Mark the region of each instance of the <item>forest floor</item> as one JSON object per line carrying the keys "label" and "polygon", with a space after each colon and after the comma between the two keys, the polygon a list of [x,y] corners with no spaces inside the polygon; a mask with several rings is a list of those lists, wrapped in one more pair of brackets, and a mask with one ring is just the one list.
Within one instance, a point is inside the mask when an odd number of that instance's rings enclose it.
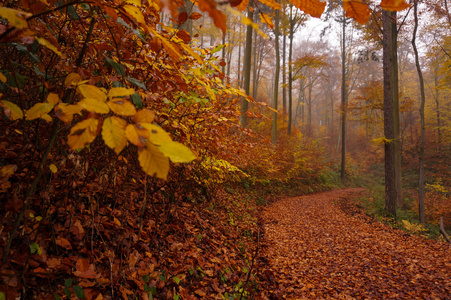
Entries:
{"label": "forest floor", "polygon": [[363,189],[343,189],[297,197],[284,198],[268,206],[261,215],[263,226],[259,262],[260,284],[264,291],[259,298],[266,299],[451,299],[451,245],[409,234],[399,229],[394,229],[371,218],[349,200],[364,193]]}

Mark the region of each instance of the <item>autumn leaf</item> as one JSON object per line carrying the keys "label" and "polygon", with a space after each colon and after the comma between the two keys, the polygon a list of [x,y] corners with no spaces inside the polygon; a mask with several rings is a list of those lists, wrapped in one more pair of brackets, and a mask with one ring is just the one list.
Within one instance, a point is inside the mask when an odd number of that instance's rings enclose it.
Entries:
{"label": "autumn leaf", "polygon": [[279,9],[279,10],[281,9],[281,5],[274,0],[260,0],[260,2],[264,4],[274,10]]}
{"label": "autumn leaf", "polygon": [[72,247],[69,241],[66,239],[60,236],[58,236],[55,241],[56,245],[57,245],[61,247],[66,249],[67,250],[72,250]]}
{"label": "autumn leaf", "polygon": [[53,108],[55,106],[49,103],[37,103],[26,112],[26,119],[28,120],[32,120],[43,117],[44,116],[50,112]]}
{"label": "autumn leaf", "polygon": [[55,115],[62,121],[67,123],[72,121],[74,114],[79,114],[83,109],[83,107],[77,104],[73,105],[65,103],[58,103],[58,104],[55,108]]}
{"label": "autumn leaf", "polygon": [[143,15],[139,8],[132,5],[124,5],[123,7],[126,12],[133,18],[131,19],[136,19],[137,22],[141,24],[145,24],[145,20]]}
{"label": "autumn leaf", "polygon": [[84,258],[81,258],[77,260],[76,267],[76,271],[73,272],[74,275],[83,278],[91,279],[96,277],[97,273],[96,274],[94,266],[93,264],[89,264],[88,260]]}
{"label": "autumn leaf", "polygon": [[401,11],[410,7],[411,6],[404,1],[406,0],[382,0],[380,4],[381,8],[391,11]]}
{"label": "autumn leaf", "polygon": [[140,125],[149,131],[149,141],[150,141],[155,145],[161,145],[168,142],[171,142],[172,140],[168,133],[158,125],[146,123],[141,123]]}
{"label": "autumn leaf", "polygon": [[237,7],[235,8],[241,12],[245,10],[246,10],[247,7],[249,3],[249,0],[242,0],[239,5],[235,6]]}
{"label": "autumn leaf", "polygon": [[209,15],[213,20],[216,27],[222,30],[223,34],[225,34],[227,28],[226,21],[226,16],[224,13],[217,9],[217,5],[215,1],[213,0],[199,0],[198,2],[198,6],[201,11],[208,12]]}
{"label": "autumn leaf", "polygon": [[178,142],[172,141],[173,142],[169,142],[162,144],[159,148],[159,149],[165,156],[169,157],[172,162],[175,163],[188,163],[196,159],[196,157],[192,151],[186,146]]}
{"label": "autumn leaf", "polygon": [[202,17],[202,14],[201,14],[197,12],[194,12],[190,14],[189,18],[193,20],[196,20]]}
{"label": "autumn leaf", "polygon": [[263,13],[258,14],[260,15],[261,22],[267,24],[269,28],[274,29],[274,24],[271,18],[267,15]]}
{"label": "autumn leaf", "polygon": [[321,16],[324,11],[326,4],[326,2],[322,2],[317,0],[291,0],[291,3],[296,7],[313,17],[320,18]]}
{"label": "autumn leaf", "polygon": [[55,45],[54,45],[45,39],[41,37],[35,37],[36,41],[38,41],[38,43],[48,48],[58,55],[58,56],[62,56],[62,54]]}
{"label": "autumn leaf", "polygon": [[135,90],[131,88],[119,87],[115,87],[117,88],[113,88],[108,91],[108,98],[114,98],[130,96],[134,94],[135,92]]}
{"label": "autumn leaf", "polygon": [[68,137],[68,143],[72,150],[85,148],[86,144],[90,144],[96,137],[97,128],[99,124],[98,120],[94,118],[89,118],[78,123],[73,127],[72,126],[71,131]]}
{"label": "autumn leaf", "polygon": [[5,75],[4,74],[0,72],[0,81],[4,83],[6,83],[7,79]]}
{"label": "autumn leaf", "polygon": [[107,98],[107,96],[100,88],[96,87],[97,86],[83,84],[78,86],[77,91],[82,94],[85,98],[93,98],[103,102],[106,102]]}
{"label": "autumn leaf", "polygon": [[49,167],[49,168],[51,171],[51,172],[55,174],[56,172],[57,174],[58,168],[53,164],[52,163]]}
{"label": "autumn leaf", "polygon": [[116,98],[118,99],[113,99],[107,102],[107,104],[112,111],[117,114],[123,116],[131,116],[135,115],[136,111],[135,107],[130,101],[120,98]]}
{"label": "autumn leaf", "polygon": [[59,96],[58,95],[53,93],[49,93],[49,95],[47,97],[47,102],[54,106],[57,104],[58,104],[59,100]]}
{"label": "autumn leaf", "polygon": [[102,130],[102,136],[105,144],[116,152],[116,154],[119,154],[127,144],[127,139],[125,133],[125,128],[127,125],[126,121],[116,116],[112,116],[105,119],[103,123]]}
{"label": "autumn leaf", "polygon": [[76,73],[71,73],[66,77],[65,82],[65,86],[75,86],[82,81],[82,79],[80,75]]}
{"label": "autumn leaf", "polygon": [[132,124],[128,124],[126,127],[125,132],[126,138],[133,144],[139,147],[144,147],[144,146],[146,142],[149,138],[150,134],[148,130],[139,125]]}
{"label": "autumn leaf", "polygon": [[0,100],[1,106],[3,106],[5,115],[10,119],[13,121],[24,118],[23,117],[23,112],[20,108],[20,107],[13,103],[9,101],[4,100]]}
{"label": "autumn leaf", "polygon": [[110,110],[109,105],[106,103],[96,98],[85,98],[78,102],[78,106],[79,105],[88,111],[103,114],[107,114]]}
{"label": "autumn leaf", "polygon": [[364,3],[360,0],[344,0],[343,4],[343,8],[346,12],[346,17],[349,17],[355,19],[358,23],[362,25],[366,23],[371,15],[371,11],[367,3]]}
{"label": "autumn leaf", "polygon": [[27,27],[28,27],[28,22],[27,24],[26,18],[32,16],[32,14],[30,13],[24,12],[3,6],[1,7],[0,8],[0,17],[1,17],[7,20],[10,24],[10,25],[15,27],[19,29],[23,29]]}
{"label": "autumn leaf", "polygon": [[147,174],[151,176],[155,176],[162,179],[167,180],[167,175],[169,171],[169,160],[164,154],[159,151],[157,147],[149,143],[146,143],[146,147],[139,150],[138,158],[140,165]]}
{"label": "autumn leaf", "polygon": [[148,109],[144,109],[137,111],[134,117],[134,122],[137,123],[152,123],[155,117],[155,113],[152,111]]}

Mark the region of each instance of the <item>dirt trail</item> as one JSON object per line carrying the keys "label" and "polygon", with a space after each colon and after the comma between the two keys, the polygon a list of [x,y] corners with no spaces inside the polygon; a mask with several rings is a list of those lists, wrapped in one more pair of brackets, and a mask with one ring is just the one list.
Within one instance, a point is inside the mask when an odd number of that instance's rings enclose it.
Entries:
{"label": "dirt trail", "polygon": [[286,198],[271,205],[263,213],[263,238],[260,254],[259,271],[261,279],[266,283],[261,298],[272,299],[451,299],[451,247],[447,244],[409,235],[403,231],[394,229],[373,220],[351,205],[347,205],[345,199],[350,198],[363,191],[358,189],[345,189],[298,197]]}

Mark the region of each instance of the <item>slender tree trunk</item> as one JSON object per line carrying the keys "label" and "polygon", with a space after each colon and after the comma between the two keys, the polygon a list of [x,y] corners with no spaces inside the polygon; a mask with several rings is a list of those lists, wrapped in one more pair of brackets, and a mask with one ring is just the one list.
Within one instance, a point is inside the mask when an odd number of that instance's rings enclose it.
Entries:
{"label": "slender tree trunk", "polygon": [[280,62],[279,39],[279,30],[280,14],[279,10],[276,10],[275,15],[276,13],[275,20],[275,41],[276,61],[276,65],[274,83],[274,90],[273,107],[276,112],[273,112],[272,136],[272,143],[276,145],[277,139],[277,121],[278,99],[278,90],[279,92],[278,86],[279,82]]}
{"label": "slender tree trunk", "polygon": [[282,73],[282,79],[283,83],[282,86],[283,106],[283,113],[286,114],[287,112],[287,107],[286,80],[286,36],[285,25],[283,28],[283,49],[282,54],[283,52],[282,58],[283,56]]}
{"label": "slender tree trunk", "polygon": [[347,98],[346,75],[346,19],[345,14],[343,11],[342,28],[342,51],[341,55],[342,65],[342,71],[341,94],[341,146],[342,144],[341,151],[341,180],[344,181],[346,177],[346,128],[347,106]]}
{"label": "slender tree trunk", "polygon": [[385,138],[388,140],[385,144],[385,207],[386,211],[396,218],[396,213],[398,194],[396,171],[396,156],[395,115],[395,110],[394,106],[396,90],[394,86],[395,82],[394,78],[397,73],[396,55],[393,54],[397,52],[396,45],[396,38],[397,34],[396,21],[396,12],[391,12],[384,10],[382,11],[383,29],[383,63],[384,85],[384,130]]}
{"label": "slender tree trunk", "polygon": [[288,62],[289,66],[288,79],[289,84],[288,93],[288,135],[291,135],[292,129],[292,97],[292,58],[294,27],[294,22],[292,14],[293,6],[294,5],[290,4],[290,26],[289,47],[289,53]]}
{"label": "slender tree trunk", "polygon": [[434,69],[434,77],[435,93],[436,113],[437,130],[438,146],[438,150],[440,153],[441,149],[442,140],[441,133],[441,124],[440,105],[439,98],[438,79],[438,62],[436,66]]}
{"label": "slender tree trunk", "polygon": [[[244,57],[244,75],[243,73],[244,80],[243,84],[246,94],[249,95],[250,93],[251,65],[252,43],[252,26],[248,24],[246,34],[246,45]],[[242,97],[241,114],[240,122],[243,129],[247,126],[247,112],[249,105],[248,101]],[[250,1],[248,7],[248,15],[249,19],[253,20],[253,1]]]}
{"label": "slender tree trunk", "polygon": [[420,108],[421,130],[420,148],[419,157],[419,211],[420,223],[424,224],[425,222],[424,200],[425,190],[424,158],[425,146],[425,117],[424,113],[425,107],[425,96],[424,81],[422,72],[419,60],[418,50],[416,44],[416,36],[418,25],[418,14],[417,10],[418,0],[414,0],[414,21],[415,19],[412,41],[413,51],[414,49],[415,61],[416,67],[419,79],[420,89]]}
{"label": "slender tree trunk", "polygon": [[[238,49],[238,65],[237,69],[238,77],[238,87],[241,87],[241,44],[240,42]],[[239,37],[241,40],[241,31],[242,27],[240,23],[239,26]]]}
{"label": "slender tree trunk", "polygon": [[252,70],[253,68],[252,75],[252,96],[255,100],[256,99],[257,95],[257,51],[258,46],[257,33],[256,31],[253,32],[254,38],[253,57],[253,63]]}

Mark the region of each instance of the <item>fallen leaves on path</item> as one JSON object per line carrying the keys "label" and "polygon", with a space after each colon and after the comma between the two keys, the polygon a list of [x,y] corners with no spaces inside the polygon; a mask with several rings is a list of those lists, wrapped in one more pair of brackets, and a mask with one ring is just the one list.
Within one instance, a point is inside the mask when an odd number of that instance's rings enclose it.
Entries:
{"label": "fallen leaves on path", "polygon": [[353,197],[363,190],[347,189],[299,197],[286,198],[269,206],[262,215],[264,232],[264,240],[260,258],[260,272],[261,286],[266,290],[261,294],[261,299],[451,299],[451,248],[447,244],[407,234],[403,231],[394,229],[373,220],[358,209],[350,209],[345,200]]}

